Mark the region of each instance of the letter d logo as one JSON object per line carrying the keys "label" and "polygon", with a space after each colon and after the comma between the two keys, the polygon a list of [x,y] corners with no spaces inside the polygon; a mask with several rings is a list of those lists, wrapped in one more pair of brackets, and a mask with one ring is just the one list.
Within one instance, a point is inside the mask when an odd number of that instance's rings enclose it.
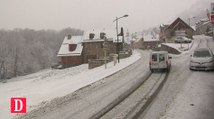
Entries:
{"label": "letter d logo", "polygon": [[26,113],[26,98],[11,98],[11,113]]}

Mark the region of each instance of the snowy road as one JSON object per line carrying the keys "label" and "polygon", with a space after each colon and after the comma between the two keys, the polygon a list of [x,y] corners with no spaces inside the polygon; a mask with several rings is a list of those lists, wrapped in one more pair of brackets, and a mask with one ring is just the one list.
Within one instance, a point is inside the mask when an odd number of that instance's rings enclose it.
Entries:
{"label": "snowy road", "polygon": [[[106,70],[103,66],[88,70],[88,65],[84,64],[79,66],[60,70],[48,69],[32,74],[26,76],[22,76],[9,80],[5,83],[0,82],[0,118],[8,119],[13,118],[16,114],[10,112],[10,98],[15,97],[26,97],[27,101],[27,112],[47,104],[52,100],[55,99],[57,100],[61,98],[58,97],[63,97],[67,99],[66,95],[70,94],[83,87],[89,86],[93,83],[111,75],[112,75],[137,61],[141,57],[139,53],[133,52],[133,56],[123,59],[121,59],[120,63],[114,66],[112,62],[108,62],[108,67]],[[94,85],[98,85],[103,82],[101,81]]]}
{"label": "snowy road", "polygon": [[182,54],[179,56],[174,56],[172,62],[173,62],[171,71],[166,83],[162,90],[157,97],[155,101],[151,104],[149,109],[143,114],[142,114],[141,118],[146,119],[202,119],[213,119],[214,115],[214,73],[213,71],[208,72],[200,71],[190,71],[188,65],[189,67],[189,63],[190,55],[196,47],[210,47],[214,52],[214,44],[213,40],[209,37],[203,36],[196,36],[194,44],[191,50]]}
{"label": "snowy road", "polygon": [[141,85],[140,85],[138,89],[137,89],[130,95],[111,110],[100,118],[103,119],[125,119],[137,118],[144,110],[150,102],[151,100],[155,98],[155,94],[159,93],[156,91],[163,86],[162,85],[167,78],[167,73],[165,72],[154,72],[156,73],[152,73],[150,77]]}
{"label": "snowy road", "polygon": [[149,59],[148,54],[148,52],[146,52],[140,51],[144,53],[142,53],[142,58],[132,65],[113,75],[95,83],[72,94],[55,100],[48,104],[44,107],[42,107],[25,116],[19,118],[26,118],[33,119],[31,118],[42,119],[56,119],[60,118],[63,119],[67,119],[74,118],[72,119],[83,118],[88,118],[92,116],[102,109],[104,108],[110,103],[116,99],[122,94],[128,90],[134,85],[138,84],[138,83],[142,82],[142,77],[149,74],[150,72],[148,66]]}

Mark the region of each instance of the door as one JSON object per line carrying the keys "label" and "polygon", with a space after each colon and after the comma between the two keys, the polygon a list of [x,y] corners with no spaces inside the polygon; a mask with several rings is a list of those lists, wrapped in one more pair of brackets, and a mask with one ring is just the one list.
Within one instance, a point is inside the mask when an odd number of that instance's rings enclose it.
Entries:
{"label": "door", "polygon": [[158,57],[159,63],[159,68],[162,68],[160,69],[165,68],[166,68],[166,63],[165,65],[166,57],[165,58],[166,54],[159,54],[159,59]]}
{"label": "door", "polygon": [[157,53],[153,53],[155,54],[152,54],[151,59],[151,67],[152,69],[156,69],[159,68],[158,54]]}

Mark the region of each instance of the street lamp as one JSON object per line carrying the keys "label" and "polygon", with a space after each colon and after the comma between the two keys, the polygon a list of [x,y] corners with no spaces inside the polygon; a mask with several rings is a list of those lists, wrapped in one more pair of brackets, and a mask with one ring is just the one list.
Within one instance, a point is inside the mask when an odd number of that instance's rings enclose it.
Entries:
{"label": "street lamp", "polygon": [[117,42],[117,46],[116,47],[118,48],[116,48],[118,56],[118,64],[119,62],[119,50],[118,37],[118,20],[122,18],[128,17],[127,13],[126,15],[124,15],[120,17],[116,17],[116,19],[112,22],[116,22],[116,28]]}

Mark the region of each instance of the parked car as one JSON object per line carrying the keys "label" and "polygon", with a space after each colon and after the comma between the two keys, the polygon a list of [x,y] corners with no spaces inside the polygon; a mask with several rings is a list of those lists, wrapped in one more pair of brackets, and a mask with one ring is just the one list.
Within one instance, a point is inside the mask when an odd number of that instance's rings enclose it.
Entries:
{"label": "parked car", "polygon": [[176,37],[175,39],[175,43],[183,43],[184,41],[183,37]]}
{"label": "parked car", "polygon": [[193,41],[189,38],[185,37],[183,37],[184,39],[184,43],[191,43]]}
{"label": "parked car", "polygon": [[170,69],[171,65],[171,57],[169,56],[167,51],[153,51],[150,56],[150,59],[149,66],[152,73],[154,70],[160,70],[158,69],[162,70],[163,69],[167,71],[167,73]]}
{"label": "parked car", "polygon": [[186,37],[182,36],[178,36],[175,38],[175,42],[178,43],[191,43],[192,41],[192,40]]}
{"label": "parked car", "polygon": [[214,56],[212,50],[209,48],[200,48],[196,49],[193,53],[193,55],[191,55],[189,69],[192,70],[210,70],[214,69]]}

